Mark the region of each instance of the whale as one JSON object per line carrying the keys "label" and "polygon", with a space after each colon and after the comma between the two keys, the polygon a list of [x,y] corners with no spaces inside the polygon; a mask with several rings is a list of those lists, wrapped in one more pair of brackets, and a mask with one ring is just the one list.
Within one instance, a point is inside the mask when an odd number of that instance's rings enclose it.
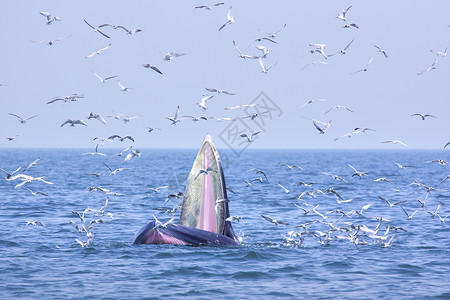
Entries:
{"label": "whale", "polygon": [[164,224],[155,218],[139,230],[134,239],[134,244],[162,244],[191,245],[195,246],[206,245],[216,246],[225,245],[239,245],[239,241],[233,229],[230,221],[229,204],[224,173],[219,154],[210,134],[206,134],[201,147],[195,159],[191,170],[188,177],[178,223],[168,222]]}

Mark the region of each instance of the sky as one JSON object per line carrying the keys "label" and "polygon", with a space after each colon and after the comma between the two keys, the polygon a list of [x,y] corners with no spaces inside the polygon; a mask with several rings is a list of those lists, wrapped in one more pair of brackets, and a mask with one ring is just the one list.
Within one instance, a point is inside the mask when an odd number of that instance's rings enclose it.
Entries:
{"label": "sky", "polygon": [[[3,1],[0,5],[1,43],[0,72],[0,148],[95,148],[99,138],[113,135],[132,136],[136,142],[107,142],[104,147],[126,148],[131,143],[137,148],[199,148],[205,134],[210,132],[218,148],[373,149],[441,149],[450,140],[449,57],[439,57],[435,70],[416,75],[431,66],[438,56],[429,50],[444,51],[450,43],[450,1],[228,1],[210,10],[193,8],[199,5],[212,5],[212,1]],[[180,115],[237,118],[234,122],[211,119],[195,122],[185,119],[173,126],[164,116],[173,116],[180,105]],[[264,46],[272,50],[262,61],[266,67],[272,67],[265,75],[256,59],[242,59],[233,45],[234,40],[244,54],[259,56],[263,53],[254,46]],[[85,24],[84,19],[95,26],[107,23],[143,31],[130,35],[123,30],[104,27],[100,29],[111,38],[106,38]],[[45,104],[54,98],[73,94],[84,94],[77,102]],[[313,119],[326,123],[331,120],[331,125],[323,135],[313,125]],[[88,126],[60,126],[68,119],[83,119]],[[213,95],[205,111],[197,105],[203,94]],[[40,10],[62,19],[48,26]],[[160,51],[186,53],[167,62]],[[357,127],[376,129],[334,140],[352,131]],[[138,117],[127,123],[113,118],[117,113]],[[251,42],[279,30],[285,26],[274,39],[275,43],[265,40]],[[260,106],[225,111],[225,107],[252,103]],[[218,31],[225,22],[230,6],[235,22]],[[326,59],[309,44],[325,44]],[[103,115],[107,124],[88,118],[90,112]],[[206,92],[205,87],[231,91],[234,95]],[[239,134],[258,132],[250,144]],[[335,16],[349,6],[346,23]],[[9,112],[25,118],[38,114],[24,125]],[[109,44],[110,48],[90,58],[85,56]],[[103,77],[118,76],[103,83],[96,78],[93,71]],[[64,38],[52,45],[32,42]],[[155,65],[163,74],[144,68],[143,64]],[[408,145],[381,143],[387,140],[398,140]],[[344,56],[338,52],[354,39]],[[130,89],[127,93],[120,90],[117,80]],[[387,52],[387,58],[372,45],[381,46]],[[423,120],[414,113],[435,115]],[[257,112],[264,113],[254,119],[245,117]],[[343,28],[344,24],[357,24],[359,28]],[[344,108],[328,110],[337,105],[348,107],[352,112]],[[161,128],[149,133],[146,126]],[[366,71],[356,72],[364,67],[373,58]],[[326,99],[308,104],[303,104],[312,99]],[[12,142],[5,138],[18,135]]]}

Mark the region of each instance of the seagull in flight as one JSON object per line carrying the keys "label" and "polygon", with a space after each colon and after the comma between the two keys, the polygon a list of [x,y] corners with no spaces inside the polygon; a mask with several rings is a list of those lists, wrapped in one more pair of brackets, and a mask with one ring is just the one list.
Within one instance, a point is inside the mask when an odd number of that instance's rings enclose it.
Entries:
{"label": "seagull in flight", "polygon": [[93,52],[85,57],[86,58],[90,58],[97,54],[100,55],[101,53],[102,52],[108,49],[112,45],[111,43],[109,44],[108,45]]}
{"label": "seagull in flight", "polygon": [[352,112],[354,111],[344,106],[341,105],[337,105],[332,107],[323,114],[326,114],[332,110],[334,109],[338,109],[342,108],[350,112]]}
{"label": "seagull in flight", "polygon": [[235,48],[238,52],[239,53],[239,57],[245,59],[258,59],[259,57],[260,56],[249,55],[243,54],[241,50],[238,47],[235,41],[233,39],[233,44]]}
{"label": "seagull in flight", "polygon": [[368,67],[373,60],[373,58],[371,58],[365,67],[354,72],[351,74],[357,73],[363,71],[365,72],[368,71]]}
{"label": "seagull in flight", "polygon": [[398,140],[387,140],[382,142],[383,143],[390,143],[403,145],[403,146],[407,147],[409,146],[404,143]]}
{"label": "seagull in flight", "polygon": [[164,57],[163,59],[166,61],[170,61],[174,58],[186,55],[185,53],[166,52],[161,51],[154,48],[154,49],[158,51],[165,56]]}
{"label": "seagull in flight", "polygon": [[436,69],[436,65],[438,61],[439,56],[438,55],[430,67],[418,73],[417,74],[417,75],[421,75],[429,71]]}
{"label": "seagull in flight", "polygon": [[324,44],[309,44],[309,46],[312,46],[317,47],[313,50],[310,50],[310,53],[319,52],[326,60],[328,57],[326,53],[325,54],[325,49],[326,45]]}
{"label": "seagull in flight", "polygon": [[34,192],[31,190],[25,187],[21,187],[24,189],[28,191],[35,197],[38,195],[48,196],[48,194],[41,192],[40,191]]}
{"label": "seagull in flight", "polygon": [[227,24],[231,24],[234,23],[235,19],[235,18],[231,16],[231,9],[232,7],[230,6],[227,16],[228,21],[219,28],[218,31],[221,31]]}
{"label": "seagull in flight", "polygon": [[68,120],[64,122],[61,126],[62,127],[67,124],[70,124],[71,127],[75,127],[76,124],[80,124],[85,126],[89,126],[82,120],[76,120],[68,119]]}
{"label": "seagull in flight", "polygon": [[95,76],[99,79],[101,83],[105,83],[106,81],[107,80],[112,79],[118,77],[116,76],[111,76],[104,78],[104,79],[97,74],[98,73],[93,72]]}
{"label": "seagull in flight", "polygon": [[95,31],[93,32],[97,32],[104,36],[104,37],[109,38],[110,38],[110,37],[101,31],[97,28],[96,28],[90,24],[85,20],[84,21],[85,23]]}
{"label": "seagull in flight", "polygon": [[276,37],[278,34],[279,33],[288,25],[286,24],[284,24],[283,27],[282,27],[277,31],[274,33],[264,32],[260,30],[259,31],[267,34],[270,39],[272,39],[276,38]]}
{"label": "seagull in flight", "polygon": [[132,159],[133,158],[142,156],[141,155],[141,151],[138,149],[134,150],[132,150],[131,153],[130,153],[125,157],[124,162],[126,162]]}
{"label": "seagull in flight", "polygon": [[94,114],[93,112],[90,112],[89,116],[86,118],[91,119],[93,118],[98,120],[105,125],[106,125],[106,122],[102,115],[98,114]]}
{"label": "seagull in flight", "polygon": [[[402,207],[404,206],[399,205],[399,207],[403,210],[406,215],[408,220],[412,219],[412,218],[418,211],[418,209],[416,210],[411,214],[408,213],[405,208]],[[396,203],[394,204],[392,205],[394,205],[398,204]]]}
{"label": "seagull in flight", "polygon": [[[354,39],[353,39],[344,47],[345,48],[341,50],[337,53],[340,53],[342,55],[346,54],[347,49],[349,48],[352,43],[353,43]],[[328,55],[331,56],[335,54],[333,54]]]}
{"label": "seagull in flight", "polygon": [[47,25],[53,25],[51,24],[55,21],[61,21],[61,18],[56,16],[52,17],[50,13],[42,11],[38,12],[43,16],[46,17],[47,21],[46,22]]}
{"label": "seagull in flight", "polygon": [[402,165],[396,162],[393,163],[395,164],[401,169],[405,169],[409,167],[415,167],[411,165]]}
{"label": "seagull in flight", "polygon": [[181,121],[181,119],[179,117],[180,108],[181,107],[177,106],[177,109],[175,114],[174,117],[168,117],[166,116],[164,117],[172,122],[171,125],[177,125],[175,124]]}
{"label": "seagull in flight", "polygon": [[275,224],[275,226],[282,225],[289,225],[288,223],[281,221],[276,220],[266,216],[262,215],[261,216],[262,218],[271,223]]}
{"label": "seagull in flight", "polygon": [[363,172],[357,171],[354,167],[349,164],[346,164],[353,169],[355,173],[352,176],[352,177],[357,176],[361,178],[364,176],[364,175],[369,176],[369,174],[365,172]]}
{"label": "seagull in flight", "polygon": [[199,170],[196,175],[194,179],[195,181],[201,174],[208,175],[209,175],[210,172],[214,172],[218,174],[218,171],[211,167],[208,167],[206,170],[202,169]]}
{"label": "seagull in flight", "polygon": [[408,201],[406,200],[405,200],[393,203],[390,202],[386,199],[382,197],[378,196],[380,199],[388,204],[390,208],[392,208],[397,205],[403,204]]}
{"label": "seagull in flight", "polygon": [[311,99],[309,100],[303,104],[300,108],[300,109],[309,104],[313,104],[312,103],[317,101],[322,102],[328,101],[325,99]]}
{"label": "seagull in flight", "polygon": [[260,105],[256,103],[251,103],[253,104],[242,104],[230,107],[226,107],[223,109],[227,110],[231,110],[239,108],[242,110],[248,107],[255,107]]}
{"label": "seagull in flight", "polygon": [[385,50],[380,47],[376,45],[372,45],[379,50],[377,51],[381,53],[386,57],[384,58],[388,58],[388,56]]}
{"label": "seagull in flight", "polygon": [[345,8],[340,12],[339,12],[338,16],[335,17],[345,22],[346,20],[345,15],[346,17],[346,14],[348,11],[352,6],[349,6]]}
{"label": "seagull in flight", "polygon": [[[18,168],[14,171],[10,173],[0,168],[0,171],[4,172],[6,175],[5,179],[8,180],[13,180],[17,179],[14,175],[16,173],[22,168],[20,167]],[[12,179],[13,177],[14,176],[14,179]]]}
{"label": "seagull in flight", "polygon": [[89,155],[93,156],[96,155],[105,156],[105,157],[108,155],[98,152],[98,145],[97,143],[95,150],[95,152],[81,154],[84,155]]}
{"label": "seagull in flight", "polygon": [[[313,123],[315,127],[320,133],[321,134],[325,134],[326,130],[331,126],[331,120],[326,123],[317,120],[313,120]],[[320,127],[319,123],[323,124],[324,126],[325,127]]]}
{"label": "seagull in flight", "polygon": [[290,165],[284,163],[277,166],[285,166],[290,170],[291,170],[295,168],[300,170],[303,171],[303,168],[302,168],[296,164]]}
{"label": "seagull in flight", "polygon": [[445,52],[434,51],[436,50],[431,50],[429,51],[437,55],[438,56],[440,56],[445,57],[447,54],[448,47],[443,51]]}
{"label": "seagull in flight", "polygon": [[210,92],[215,93],[221,94],[221,93],[229,95],[235,95],[235,93],[229,92],[225,90],[223,90],[212,88],[205,88],[206,90]]}
{"label": "seagull in flight", "polygon": [[43,223],[40,221],[26,221],[26,223],[25,227],[29,225],[38,226],[40,226],[45,227],[44,223]]}
{"label": "seagull in flight", "polygon": [[24,124],[28,123],[28,119],[29,120],[36,117],[37,116],[39,115],[34,115],[30,117],[25,119],[15,114],[11,113],[8,114],[12,116],[13,116],[19,119],[20,123]]}
{"label": "seagull in flight", "polygon": [[203,94],[203,96],[199,103],[196,104],[204,110],[206,110],[207,109],[206,102],[215,96],[213,95],[209,95]]}
{"label": "seagull in flight", "polygon": [[226,3],[223,2],[219,2],[221,3],[217,3],[210,6],[204,5],[195,6],[194,8],[197,9],[203,9],[211,11],[213,7],[221,6],[222,5]]}
{"label": "seagull in flight", "polygon": [[70,35],[65,38],[55,39],[43,41],[32,41],[30,42],[37,43],[46,44],[50,46],[54,44],[55,42],[64,40],[70,37]]}
{"label": "seagull in flight", "polygon": [[110,172],[111,175],[115,175],[119,172],[121,172],[125,170],[130,170],[130,168],[120,168],[113,170],[104,162],[102,163],[107,167]]}
{"label": "seagull in flight", "polygon": [[353,27],[357,29],[359,29],[359,26],[358,25],[354,23],[349,23],[351,24],[346,24],[343,26],[341,27],[344,28],[349,28]]}
{"label": "seagull in flight", "polygon": [[119,80],[117,80],[117,82],[121,90],[121,91],[126,92],[131,89],[133,88],[125,87],[125,86],[121,84]]}
{"label": "seagull in flight", "polygon": [[9,141],[13,141],[15,138],[19,136],[17,133],[16,135],[9,137],[5,138]]}
{"label": "seagull in flight", "polygon": [[268,68],[266,68],[262,61],[262,56],[260,56],[258,61],[260,66],[262,70],[261,73],[263,73],[267,74],[270,69],[274,67],[277,63],[277,62]]}
{"label": "seagull in flight", "polygon": [[429,114],[424,114],[416,113],[411,115],[412,116],[419,116],[423,119],[421,120],[425,120],[425,118],[430,117],[437,118],[436,116]]}
{"label": "seagull in flight", "polygon": [[163,74],[157,67],[150,64],[143,64],[142,66],[145,68],[149,68],[162,75]]}
{"label": "seagull in flight", "polygon": [[261,132],[259,131],[255,132],[250,135],[250,137],[246,134],[241,134],[240,137],[244,137],[248,139],[247,140],[249,143],[254,141],[254,137]]}
{"label": "seagull in flight", "polygon": [[278,183],[276,184],[283,189],[286,194],[287,194],[291,191],[285,188],[285,187]]}
{"label": "seagull in flight", "polygon": [[337,175],[329,173],[321,172],[322,174],[330,176],[334,179],[336,180],[340,180],[346,183],[347,183],[347,181],[341,177]]}

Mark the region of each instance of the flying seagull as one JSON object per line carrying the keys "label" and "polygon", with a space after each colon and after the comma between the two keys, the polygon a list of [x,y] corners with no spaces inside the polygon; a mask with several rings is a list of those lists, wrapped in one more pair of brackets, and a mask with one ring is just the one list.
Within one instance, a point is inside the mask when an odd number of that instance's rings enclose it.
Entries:
{"label": "flying seagull", "polygon": [[143,64],[142,66],[145,68],[150,68],[156,72],[162,75],[163,73],[156,67],[150,64]]}
{"label": "flying seagull", "polygon": [[111,45],[111,43],[109,44],[108,45],[93,52],[85,57],[86,58],[90,58],[94,56],[96,54],[100,55],[101,53],[102,52],[108,49]]}
{"label": "flying seagull", "polygon": [[356,73],[363,71],[365,72],[368,71],[368,67],[369,65],[373,60],[373,58],[371,58],[365,67],[354,72],[353,73],[353,74]]}
{"label": "flying seagull", "polygon": [[71,127],[75,127],[76,124],[80,124],[85,126],[89,126],[82,120],[76,120],[68,119],[68,120],[64,122],[61,126],[62,127],[67,124],[70,124]]}
{"label": "flying seagull", "polygon": [[203,9],[211,11],[213,7],[219,6],[224,4],[224,2],[219,2],[221,3],[217,3],[210,6],[204,5],[195,6],[194,8],[197,9]]}
{"label": "flying seagull", "polygon": [[99,79],[101,83],[105,83],[107,79],[108,80],[111,79],[118,77],[116,76],[111,76],[104,78],[100,77],[97,73],[93,72],[95,76]]}
{"label": "flying seagull", "polygon": [[227,24],[231,24],[234,23],[235,20],[234,17],[231,16],[231,9],[232,7],[230,6],[227,16],[228,21],[220,27],[218,31],[221,31]]}
{"label": "flying seagull", "polygon": [[109,36],[105,34],[97,28],[96,28],[90,24],[85,20],[84,21],[85,23],[95,31],[93,32],[97,32],[104,36],[104,37],[109,38],[110,38]]}
{"label": "flying seagull", "polygon": [[50,13],[42,11],[38,12],[43,16],[46,17],[47,21],[46,22],[47,25],[51,25],[54,21],[61,21],[61,18],[56,16],[52,17]]}
{"label": "flying seagull", "polygon": [[254,141],[254,137],[261,132],[259,131],[257,132],[252,133],[250,137],[246,134],[241,134],[240,137],[244,137],[247,138],[248,143],[249,142],[253,142]]}
{"label": "flying seagull", "polygon": [[13,116],[19,119],[20,123],[24,124],[28,123],[28,119],[29,120],[39,115],[35,115],[25,119],[15,114],[11,113],[8,114],[12,116]]}
{"label": "flying seagull", "polygon": [[409,146],[404,143],[398,140],[387,140],[382,142],[383,143],[390,143],[403,145],[403,146],[407,147]]}
{"label": "flying seagull", "polygon": [[372,45],[379,50],[377,51],[381,53],[386,57],[387,59],[388,57],[388,56],[385,50],[380,47],[376,45]]}
{"label": "flying seagull", "polygon": [[208,91],[211,92],[221,94],[221,93],[229,95],[235,95],[235,93],[229,92],[225,90],[223,90],[212,88],[204,88]]}
{"label": "flying seagull", "polygon": [[181,121],[181,119],[179,117],[180,108],[181,107],[177,106],[177,109],[175,114],[174,117],[168,117],[166,116],[164,117],[172,122],[171,125],[177,125],[175,124]]}
{"label": "flying seagull", "polygon": [[339,12],[338,16],[335,17],[345,22],[346,20],[345,15],[346,17],[346,14],[348,11],[352,6],[349,6],[345,8],[340,12]]}
{"label": "flying seagull", "polygon": [[429,117],[438,118],[433,115],[429,114],[424,114],[416,113],[414,114],[410,115],[413,116],[419,116],[423,119],[421,120],[425,120],[426,117]]}
{"label": "flying seagull", "polygon": [[[327,123],[322,122],[317,120],[313,120],[313,123],[315,127],[320,133],[320,134],[324,134],[328,129],[331,125],[331,120]],[[318,124],[320,123],[324,125],[324,127],[322,127]]]}
{"label": "flying seagull", "polygon": [[131,88],[123,86],[118,79],[117,82],[121,90],[121,91],[126,92],[130,89],[131,89]]}

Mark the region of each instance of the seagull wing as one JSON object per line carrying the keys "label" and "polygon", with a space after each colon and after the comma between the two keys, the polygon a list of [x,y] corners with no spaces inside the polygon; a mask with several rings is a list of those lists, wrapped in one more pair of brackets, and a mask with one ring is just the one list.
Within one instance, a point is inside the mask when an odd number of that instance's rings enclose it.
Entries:
{"label": "seagull wing", "polygon": [[9,113],[9,115],[14,116],[20,119],[21,120],[22,120],[24,119],[19,116],[15,114],[11,113]]}
{"label": "seagull wing", "polygon": [[95,30],[97,28],[94,27],[90,24],[84,19],[84,22],[90,27]]}

